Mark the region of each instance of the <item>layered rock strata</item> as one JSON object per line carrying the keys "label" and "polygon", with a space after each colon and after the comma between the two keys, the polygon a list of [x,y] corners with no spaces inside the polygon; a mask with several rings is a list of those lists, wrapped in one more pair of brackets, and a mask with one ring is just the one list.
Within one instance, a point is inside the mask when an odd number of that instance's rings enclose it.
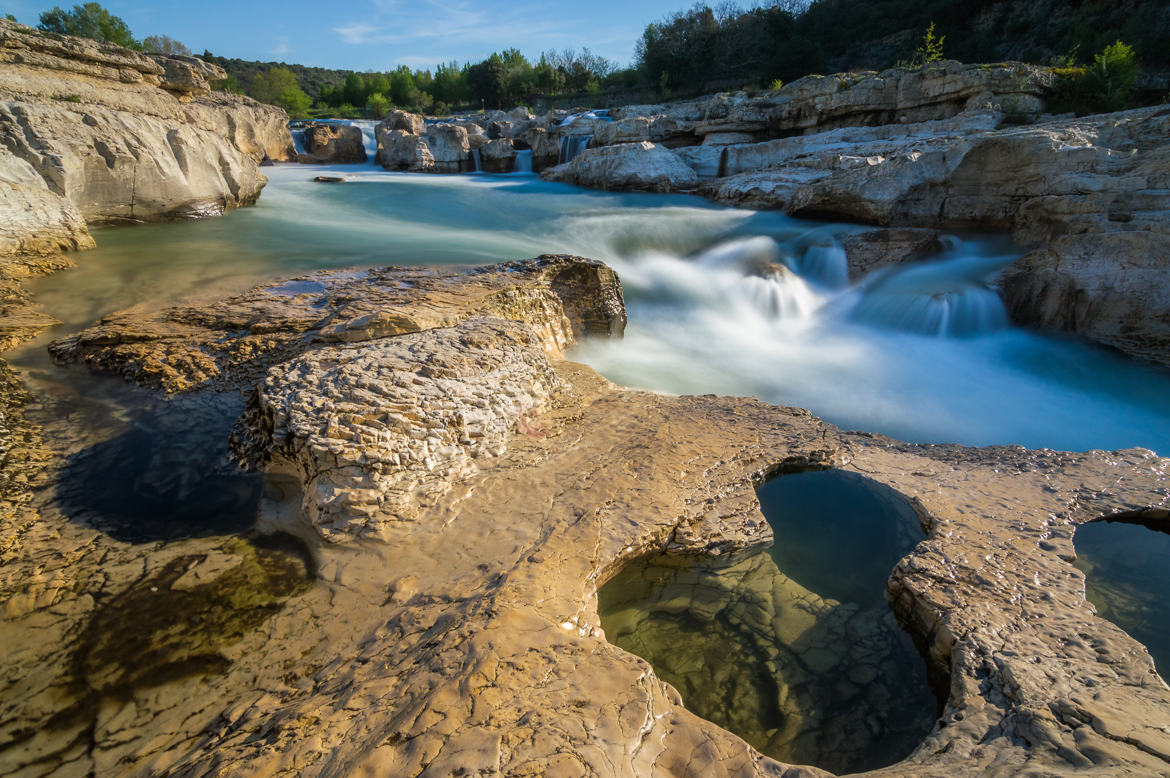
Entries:
{"label": "layered rock strata", "polygon": [[242,97],[210,92],[208,80],[225,76],[221,69],[193,58],[149,56],[92,40],[50,34],[0,19],[0,180],[4,180],[0,206],[6,216],[0,229],[0,254],[39,254],[91,244],[84,224],[209,215],[254,202],[266,181],[257,168],[261,160],[295,158],[285,112]]}
{"label": "layered rock strata", "polygon": [[[597,617],[596,589],[625,565],[652,553],[719,554],[770,540],[753,488],[763,477],[829,467],[844,467],[896,490],[912,502],[928,536],[894,571],[888,591],[896,612],[925,649],[931,669],[949,681],[949,701],[934,731],[908,759],[876,774],[907,776],[1054,774],[1160,774],[1170,768],[1170,744],[1160,724],[1170,715],[1170,692],[1139,643],[1095,615],[1072,559],[1074,526],[1105,515],[1170,521],[1170,462],[1140,450],[1078,454],[908,444],[837,429],[800,410],[732,398],[663,396],[621,389],[559,356],[570,335],[620,331],[617,287],[597,264],[559,258],[470,271],[330,271],[266,287],[206,308],[126,313],[68,344],[67,351],[145,383],[190,390],[210,385],[257,387],[235,437],[237,454],[302,487],[265,509],[264,526],[300,535],[311,547],[310,584],[280,587],[272,615],[242,621],[231,641],[199,643],[216,658],[164,683],[105,660],[116,655],[113,614],[92,604],[178,599],[201,614],[192,593],[237,586],[255,553],[215,538],[167,546],[126,547],[90,529],[63,529],[52,559],[16,547],[3,582],[10,646],[2,719],[4,772],[212,773],[447,775],[824,775],[764,758],[739,738],[691,714],[645,662],[607,643]],[[84,634],[98,657],[81,666],[34,652],[47,631]],[[156,353],[118,349],[137,340]],[[57,526],[42,519],[33,533]]]}

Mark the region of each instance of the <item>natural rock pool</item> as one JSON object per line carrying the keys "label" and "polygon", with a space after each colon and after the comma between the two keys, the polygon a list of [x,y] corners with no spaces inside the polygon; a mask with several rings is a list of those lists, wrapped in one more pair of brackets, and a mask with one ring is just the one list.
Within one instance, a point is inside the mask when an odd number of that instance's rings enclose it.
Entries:
{"label": "natural rock pool", "polygon": [[1095,605],[1100,616],[1115,623],[1147,647],[1160,674],[1164,677],[1170,673],[1170,567],[1170,529],[1163,520],[1161,531],[1125,521],[1095,521],[1078,527],[1074,538],[1077,556],[1075,565],[1086,574],[1086,597]]}
{"label": "natural rock pool", "polygon": [[759,488],[760,503],[776,538],[767,550],[711,559],[656,557],[625,570],[599,590],[599,609],[608,640],[650,661],[659,676],[676,687],[688,708],[740,735],[764,753],[788,763],[811,764],[842,774],[887,766],[907,756],[930,729],[941,705],[927,686],[925,668],[909,637],[900,629],[885,600],[886,581],[893,566],[923,537],[914,511],[897,492],[850,472],[824,471],[781,476]]}

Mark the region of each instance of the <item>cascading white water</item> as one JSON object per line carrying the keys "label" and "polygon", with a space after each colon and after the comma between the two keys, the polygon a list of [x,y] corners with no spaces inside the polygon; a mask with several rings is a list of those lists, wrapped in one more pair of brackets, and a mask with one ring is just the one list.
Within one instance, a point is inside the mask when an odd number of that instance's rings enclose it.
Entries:
{"label": "cascading white water", "polygon": [[307,153],[305,143],[305,132],[304,128],[291,128],[290,132],[291,132],[295,150],[298,155]]}
{"label": "cascading white water", "polygon": [[517,150],[514,165],[514,172],[520,174],[529,174],[533,173],[533,155],[531,149]]}
{"label": "cascading white water", "polygon": [[1006,328],[1010,322],[999,295],[986,284],[986,279],[1014,262],[1015,256],[980,256],[960,244],[949,253],[957,255],[947,261],[924,262],[877,274],[862,288],[849,314],[851,320],[876,326],[928,335],[962,337],[985,334]]}
{"label": "cascading white water", "polygon": [[584,150],[589,144],[593,137],[591,133],[590,135],[567,135],[562,137],[560,142],[558,156],[558,164],[565,164],[570,162]]}
{"label": "cascading white water", "polygon": [[[568,253],[603,260],[618,271],[630,312],[624,341],[585,341],[571,354],[619,384],[668,392],[753,395],[767,402],[805,407],[844,428],[869,430],[911,441],[986,445],[1011,443],[1074,450],[1144,446],[1170,454],[1170,375],[1075,342],[1001,325],[1003,313],[988,278],[1006,259],[992,241],[956,242],[937,261],[896,265],[844,288],[826,282],[841,256],[835,251],[809,251],[809,246],[832,247],[834,236],[860,228],[796,221],[781,214],[724,208],[687,196],[588,192],[526,176],[413,176],[370,169],[343,187],[323,187],[311,181],[320,169],[281,164],[265,170],[271,181],[259,206],[234,212],[229,218],[122,230],[103,230],[82,268],[35,282],[37,298],[79,328],[132,300],[160,302],[161,289],[177,295],[229,293],[258,280],[285,277],[321,267],[495,262],[552,253]],[[931,310],[944,302],[949,310],[945,327]],[[909,313],[892,314],[890,300],[908,302]]]}
{"label": "cascading white water", "polygon": [[793,271],[810,280],[824,286],[835,289],[847,287],[849,280],[848,264],[845,250],[834,240],[830,239],[829,243],[809,245],[800,255],[792,255],[788,261],[789,266]]}
{"label": "cascading white water", "polygon": [[372,120],[351,120],[346,123],[357,127],[361,130],[363,137],[363,143],[369,162],[373,163],[377,154],[376,128],[379,122]]}
{"label": "cascading white water", "polygon": [[482,158],[480,149],[476,148],[471,149],[471,154],[473,162],[473,168],[475,173],[479,173],[483,172]]}

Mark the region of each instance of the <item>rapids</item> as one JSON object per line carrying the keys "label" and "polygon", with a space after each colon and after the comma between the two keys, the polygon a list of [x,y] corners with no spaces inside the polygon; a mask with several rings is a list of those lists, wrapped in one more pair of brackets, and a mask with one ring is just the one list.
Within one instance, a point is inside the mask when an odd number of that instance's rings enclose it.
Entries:
{"label": "rapids", "polygon": [[51,376],[43,348],[47,341],[90,324],[111,311],[137,304],[162,305],[225,294],[262,281],[332,266],[479,264],[551,253],[571,253],[606,261],[620,273],[631,319],[624,341],[583,343],[572,354],[620,384],[666,392],[752,395],[769,402],[806,407],[839,426],[879,432],[910,441],[1009,444],[1077,450],[1139,446],[1170,453],[1170,374],[1072,340],[1011,327],[994,288],[996,273],[1019,255],[1013,247],[991,239],[953,238],[946,253],[933,261],[878,271],[850,287],[839,236],[862,227],[793,220],[779,213],[728,209],[692,196],[590,192],[524,175],[425,176],[383,172],[372,165],[328,167],[351,178],[344,186],[312,183],[321,166],[281,165],[265,170],[271,181],[258,205],[214,220],[95,229],[99,248],[77,255],[78,269],[29,283],[39,302],[64,324],[12,355],[34,381]]}

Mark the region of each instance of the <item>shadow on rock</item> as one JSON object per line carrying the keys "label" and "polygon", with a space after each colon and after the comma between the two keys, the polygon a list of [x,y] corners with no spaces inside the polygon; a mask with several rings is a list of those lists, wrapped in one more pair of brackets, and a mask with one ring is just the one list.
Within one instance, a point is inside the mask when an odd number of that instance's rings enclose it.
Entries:
{"label": "shadow on rock", "polygon": [[122,542],[141,543],[247,532],[254,526],[263,487],[262,476],[245,473],[229,461],[227,443],[232,424],[242,410],[242,401],[224,396],[200,396],[160,402],[136,415],[127,429],[111,438],[88,447],[69,457],[60,475],[56,499],[60,509],[73,520],[85,523]]}

